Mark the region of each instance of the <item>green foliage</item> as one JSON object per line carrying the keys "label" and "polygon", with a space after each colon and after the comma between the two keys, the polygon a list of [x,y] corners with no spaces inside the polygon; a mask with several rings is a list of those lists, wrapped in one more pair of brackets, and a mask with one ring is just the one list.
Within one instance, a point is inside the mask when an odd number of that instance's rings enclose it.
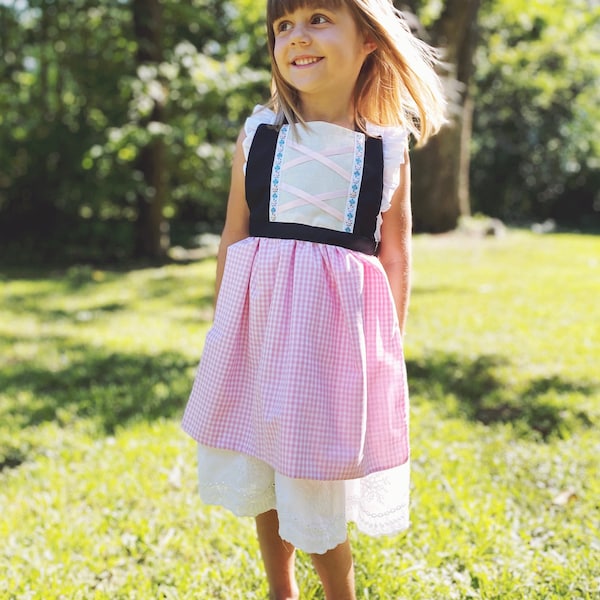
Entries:
{"label": "green foliage", "polygon": [[[600,239],[593,236],[558,235],[538,236],[510,231],[505,237],[419,236],[414,241],[414,284],[406,348],[412,403],[412,526],[406,533],[390,538],[368,538],[351,529],[359,599],[592,600],[600,592],[597,522],[597,458],[600,388],[596,349],[600,340],[599,269]],[[222,509],[204,506],[197,497],[194,446],[178,425],[211,316],[214,260],[121,272],[80,266],[54,272],[3,269],[0,311],[0,589],[0,599],[262,599],[268,596],[251,519],[236,519]],[[304,599],[324,598],[308,557],[299,553],[298,574]]]}
{"label": "green foliage", "polygon": [[[261,27],[257,11],[244,1],[204,0],[182,3],[173,1],[163,2],[163,64],[136,66],[137,41],[133,31],[130,5],[123,2],[76,0],[38,0],[25,3],[0,4],[0,20],[3,32],[0,53],[0,233],[4,242],[16,240],[19,253],[30,246],[59,253],[61,241],[81,257],[93,258],[99,250],[115,257],[131,253],[131,224],[137,217],[137,195],[152,197],[135,162],[142,147],[158,136],[166,141],[170,195],[164,211],[167,218],[216,223],[223,218],[232,146],[244,115],[268,93],[268,74],[264,67],[266,54],[258,54],[265,44],[254,40]],[[165,104],[165,123],[147,121],[155,99]],[[103,232],[112,230],[117,222],[126,239],[116,237],[107,244]],[[95,223],[109,223],[108,227],[97,227]]]}
{"label": "green foliage", "polygon": [[8,219],[40,220],[40,225],[47,225],[46,218],[56,211],[84,205],[88,198],[97,201],[97,190],[93,180],[80,163],[84,152],[102,137],[107,125],[124,117],[127,105],[119,93],[118,82],[121,73],[131,68],[132,43],[129,34],[123,31],[128,17],[126,7],[120,3],[106,3],[92,7],[85,1],[49,3],[41,0],[1,7],[3,18],[8,19],[11,44],[2,50],[3,70],[0,80],[0,134],[3,152],[0,156],[0,171],[3,175],[0,187],[0,210],[8,214]]}
{"label": "green foliage", "polygon": [[[133,227],[138,215],[137,196],[152,197],[137,162],[141,148],[157,137],[165,141],[169,193],[163,212],[185,245],[199,229],[219,230],[224,215],[232,148],[241,123],[254,104],[268,97],[269,80],[263,4],[245,0],[163,0],[163,63],[136,66],[137,41],[133,29],[130,3],[107,0],[21,0],[0,3],[0,237],[3,255],[26,261],[56,256],[67,262],[75,259],[120,260],[133,254]],[[478,53],[475,93],[476,109],[472,167],[473,209],[511,220],[555,218],[562,223],[597,219],[600,200],[598,67],[598,5],[584,0],[554,2],[507,0],[483,2],[481,21],[482,43]],[[441,0],[416,0],[409,2],[429,26],[445,7]],[[156,99],[164,103],[165,123],[148,120]]]}
{"label": "green foliage", "polygon": [[[243,21],[236,2],[197,0],[190,5],[173,2],[165,2],[165,61],[157,66],[143,66],[123,83],[131,93],[127,123],[109,130],[106,142],[103,147],[92,148],[90,155],[96,155],[100,163],[109,167],[120,160],[129,163],[129,169],[133,168],[138,149],[155,136],[162,137],[168,149],[167,168],[170,179],[170,196],[166,209],[165,217],[217,223],[223,220],[233,145],[244,117],[250,112],[254,104],[265,98],[270,77],[264,67],[264,55],[259,63],[254,52],[262,46],[254,38],[257,24],[251,20]],[[166,123],[146,122],[156,97],[160,97],[166,108]],[[247,33],[238,35],[242,26]]]}
{"label": "green foliage", "polygon": [[555,218],[560,221],[583,225],[595,219],[597,225],[600,208],[600,107],[598,92],[600,88],[600,63],[594,57],[600,56],[600,5],[582,0],[562,0],[557,2],[509,0],[497,0],[484,4],[481,17],[482,42],[477,54],[472,182],[473,209],[510,220]]}

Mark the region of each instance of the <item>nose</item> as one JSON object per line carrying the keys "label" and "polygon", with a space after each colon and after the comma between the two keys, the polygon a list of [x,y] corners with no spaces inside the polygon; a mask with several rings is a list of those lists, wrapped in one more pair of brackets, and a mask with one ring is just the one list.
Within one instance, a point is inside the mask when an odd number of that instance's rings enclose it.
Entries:
{"label": "nose", "polygon": [[290,43],[294,45],[307,45],[310,41],[310,37],[308,33],[307,29],[303,24],[297,23],[294,27],[292,33],[290,37]]}

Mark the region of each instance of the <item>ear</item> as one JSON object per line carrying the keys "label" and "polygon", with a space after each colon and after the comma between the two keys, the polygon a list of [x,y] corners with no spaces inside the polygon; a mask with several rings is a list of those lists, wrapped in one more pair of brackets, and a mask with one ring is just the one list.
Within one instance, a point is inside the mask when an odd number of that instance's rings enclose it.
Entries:
{"label": "ear", "polygon": [[371,53],[377,49],[377,45],[375,41],[369,36],[368,35],[365,39],[364,44],[364,48],[366,52],[366,54],[370,54]]}

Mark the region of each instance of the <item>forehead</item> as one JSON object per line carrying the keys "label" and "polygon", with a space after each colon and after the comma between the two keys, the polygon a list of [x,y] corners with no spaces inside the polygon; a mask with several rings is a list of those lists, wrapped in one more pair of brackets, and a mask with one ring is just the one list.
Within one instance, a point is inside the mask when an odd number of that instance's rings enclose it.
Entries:
{"label": "forehead", "polygon": [[306,8],[311,9],[315,8],[331,9],[335,9],[345,4],[344,0],[269,0],[267,7],[267,19],[271,24],[278,19],[297,10]]}

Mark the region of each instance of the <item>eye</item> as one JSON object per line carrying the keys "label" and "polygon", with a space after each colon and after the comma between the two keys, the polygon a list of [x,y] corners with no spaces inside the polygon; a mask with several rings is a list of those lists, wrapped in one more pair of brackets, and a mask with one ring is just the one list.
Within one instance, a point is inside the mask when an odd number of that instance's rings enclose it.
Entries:
{"label": "eye", "polygon": [[289,30],[290,28],[291,30],[292,25],[290,21],[283,20],[278,22],[274,26],[276,34],[277,33],[284,32]]}
{"label": "eye", "polygon": [[321,14],[316,14],[312,16],[311,20],[311,24],[319,25],[328,23],[329,19],[325,16]]}

